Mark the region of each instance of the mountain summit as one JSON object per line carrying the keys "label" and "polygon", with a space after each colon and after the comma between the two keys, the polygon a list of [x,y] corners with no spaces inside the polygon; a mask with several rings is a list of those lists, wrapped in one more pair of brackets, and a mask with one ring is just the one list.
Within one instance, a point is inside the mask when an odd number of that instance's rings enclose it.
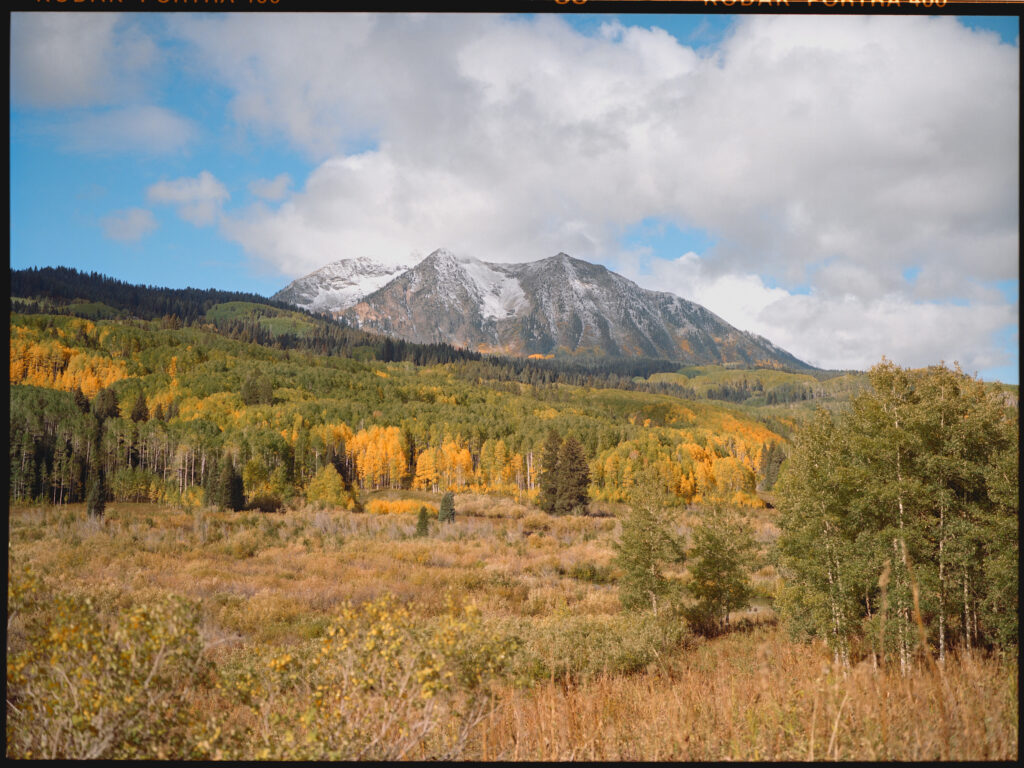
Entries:
{"label": "mountain summit", "polygon": [[[811,367],[761,336],[736,329],[704,307],[670,293],[647,290],[608,269],[561,253],[538,261],[522,263],[490,263],[439,248],[411,269],[395,271],[387,281],[379,271],[373,279],[385,280],[359,300],[331,305],[331,297],[304,292],[302,306],[332,310],[354,326],[421,343],[446,343],[487,352],[515,355],[578,354],[662,358],[693,364],[732,363],[807,368]],[[293,301],[284,294],[291,286],[273,297]]]}
{"label": "mountain summit", "polygon": [[365,296],[381,287],[393,278],[407,270],[408,266],[389,266],[364,257],[335,261],[293,282],[273,295],[271,299],[284,301],[311,311],[324,311],[337,312],[355,304]]}

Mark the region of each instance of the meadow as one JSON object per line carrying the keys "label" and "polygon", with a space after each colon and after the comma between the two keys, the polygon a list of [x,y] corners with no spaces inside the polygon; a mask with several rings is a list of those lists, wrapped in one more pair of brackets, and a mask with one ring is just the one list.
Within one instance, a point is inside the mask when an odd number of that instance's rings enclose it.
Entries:
{"label": "meadow", "polygon": [[[731,617],[731,631],[712,639],[695,635],[678,617],[621,609],[613,544],[622,530],[614,502],[596,503],[591,516],[557,517],[504,497],[458,493],[454,524],[431,520],[427,536],[415,536],[418,505],[437,510],[439,495],[414,491],[385,491],[367,495],[364,513],[296,501],[280,514],[125,503],[109,503],[102,518],[89,518],[83,505],[14,505],[9,512],[7,757],[144,757],[202,759],[740,760],[1013,760],[1018,754],[1017,654],[951,653],[941,667],[922,649],[907,673],[864,660],[846,669],[823,644],[792,641],[771,608],[779,579],[764,559],[753,574],[753,606]],[[763,555],[778,535],[773,509],[747,510]],[[699,507],[676,511],[675,533],[686,536],[700,515]]]}

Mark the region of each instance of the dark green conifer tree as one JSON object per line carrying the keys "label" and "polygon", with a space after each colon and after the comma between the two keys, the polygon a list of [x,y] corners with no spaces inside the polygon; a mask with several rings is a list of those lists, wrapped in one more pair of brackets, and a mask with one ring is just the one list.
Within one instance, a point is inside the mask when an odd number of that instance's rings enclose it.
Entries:
{"label": "dark green conifer tree", "polygon": [[234,466],[230,456],[226,456],[223,461],[213,495],[213,501],[218,507],[229,510],[238,511],[245,507],[244,488],[243,479]]}
{"label": "dark green conifer tree", "polygon": [[116,395],[111,387],[107,387],[100,390],[94,398],[92,406],[92,410],[97,419],[101,422],[109,418],[114,418],[119,417],[120,413]]}
{"label": "dark green conifer tree", "polygon": [[72,392],[72,394],[76,407],[83,413],[89,413],[90,409],[90,404],[88,398],[87,399],[80,387],[76,386]]}
{"label": "dark green conifer tree", "polygon": [[556,470],[556,498],[554,508],[555,514],[585,514],[589,498],[589,485],[590,481],[589,466],[583,448],[574,436],[569,435],[562,444]]}
{"label": "dark green conifer tree", "polygon": [[130,414],[132,421],[137,422],[149,421],[149,412],[144,394],[140,391],[136,400],[133,406]]}
{"label": "dark green conifer tree", "polygon": [[428,511],[426,506],[421,506],[419,511],[415,534],[416,537],[426,537],[429,533],[429,524]]}
{"label": "dark green conifer tree", "polygon": [[98,416],[91,436],[90,458],[86,478],[86,498],[87,512],[90,516],[98,517],[103,515],[105,508],[107,491],[100,447],[102,431],[102,426]]}
{"label": "dark green conifer tree", "polygon": [[561,451],[562,439],[554,429],[550,429],[542,450],[541,462],[542,466],[539,481],[540,492],[538,504],[542,510],[551,514],[555,513],[558,499],[558,461]]}
{"label": "dark green conifer tree", "polygon": [[455,514],[454,499],[454,493],[450,491],[444,494],[441,501],[439,512],[439,521],[453,523]]}

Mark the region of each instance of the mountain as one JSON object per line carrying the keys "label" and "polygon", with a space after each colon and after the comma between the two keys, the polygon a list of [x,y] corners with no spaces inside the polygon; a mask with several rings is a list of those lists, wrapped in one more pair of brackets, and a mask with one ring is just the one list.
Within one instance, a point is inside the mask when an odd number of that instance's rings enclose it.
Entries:
{"label": "mountain", "polygon": [[[736,364],[808,369],[812,368],[761,336],[738,330],[702,306],[670,293],[647,290],[608,269],[562,254],[529,263],[488,263],[439,249],[410,269],[393,275],[372,292],[347,306],[331,305],[325,294],[305,293],[306,306],[331,308],[353,326],[420,343],[447,343],[484,352],[517,355],[583,354],[622,357],[663,358],[693,364]],[[288,287],[273,298],[284,299]]]}
{"label": "mountain", "polygon": [[393,278],[409,269],[409,266],[390,266],[362,257],[335,261],[293,282],[272,296],[273,300],[284,301],[308,310],[337,312],[346,309],[386,284]]}

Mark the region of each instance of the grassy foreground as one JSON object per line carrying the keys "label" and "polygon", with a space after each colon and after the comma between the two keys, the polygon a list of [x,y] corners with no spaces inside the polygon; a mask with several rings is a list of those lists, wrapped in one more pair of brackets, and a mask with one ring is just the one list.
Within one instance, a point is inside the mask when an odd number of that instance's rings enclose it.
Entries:
{"label": "grassy foreground", "polygon": [[[907,676],[863,662],[848,671],[835,666],[823,646],[791,642],[765,605],[734,618],[742,629],[712,640],[695,637],[675,620],[620,612],[612,545],[619,530],[615,517],[555,518],[507,500],[460,495],[454,525],[431,524],[429,537],[415,537],[415,513],[374,514],[305,507],[278,516],[114,503],[101,521],[89,520],[81,506],[11,508],[9,549],[7,757],[144,757],[214,759],[438,758],[488,760],[839,760],[1015,759],[1018,751],[1017,658],[952,657],[942,670],[921,660]],[[754,579],[763,599],[773,592],[775,573],[767,566]],[[762,544],[775,534],[770,517],[755,521]],[[683,533],[693,521],[683,515],[677,524]]]}

